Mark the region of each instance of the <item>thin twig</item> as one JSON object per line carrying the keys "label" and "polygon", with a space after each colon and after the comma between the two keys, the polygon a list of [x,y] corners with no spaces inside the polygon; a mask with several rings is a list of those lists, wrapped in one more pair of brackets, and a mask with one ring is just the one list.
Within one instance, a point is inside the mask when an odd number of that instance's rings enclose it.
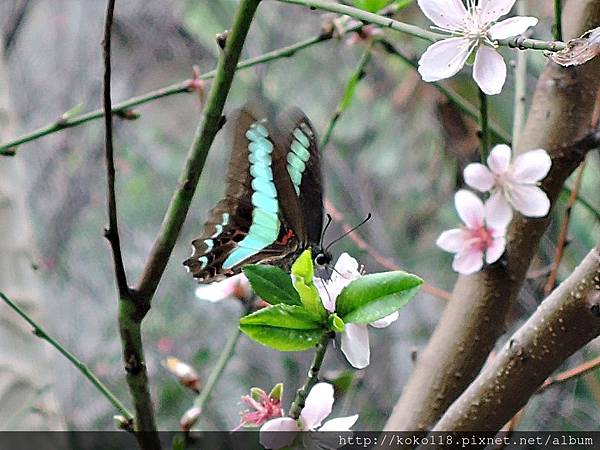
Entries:
{"label": "thin twig", "polygon": [[539,393],[552,386],[563,383],[582,376],[600,367],[600,356],[599,356],[591,360],[583,363],[573,368],[560,373],[554,376],[549,377],[539,389],[536,393]]}
{"label": "thin twig", "polygon": [[[379,253],[363,239],[362,239],[357,231],[355,231],[347,235],[356,245],[359,249],[364,251],[368,254],[381,266],[389,270],[402,270],[402,268],[392,261]],[[333,206],[331,202],[326,199],[325,201],[326,209],[332,216],[334,220],[341,223],[342,229],[346,232],[350,231],[353,227],[343,222],[343,214]],[[421,289],[429,294],[444,300],[450,300],[451,294],[448,292],[426,283],[422,283]]]}
{"label": "thin twig", "polygon": [[[517,147],[518,139],[523,127],[525,119],[525,110],[527,86],[527,52],[523,51],[519,51],[517,54],[517,60],[515,70],[515,83],[514,106],[512,138],[513,147]],[[521,16],[527,16],[528,10],[526,2],[520,1],[517,6],[517,13]]]}
{"label": "thin twig", "polygon": [[479,88],[480,112],[480,154],[481,162],[485,164],[489,150],[490,141],[489,136],[488,111],[488,96]]}
{"label": "thin twig", "polygon": [[202,410],[203,410],[206,403],[213,389],[221,377],[228,363],[235,352],[235,349],[241,333],[240,328],[236,325],[235,329],[231,334],[222,350],[220,355],[199,395],[195,398],[194,405]]}
{"label": "thin twig", "polygon": [[575,182],[570,194],[564,214],[552,264],[552,269],[550,273],[546,284],[544,288],[544,293],[547,297],[554,288],[558,274],[558,272],[566,244],[572,210],[577,200],[577,196],[581,187],[586,164],[585,159],[578,169]]}
{"label": "thin twig", "polygon": [[554,10],[555,20],[554,29],[554,38],[558,41],[562,41],[562,0],[554,0]]}
{"label": "thin twig", "polygon": [[[410,24],[400,22],[390,18],[349,6],[325,0],[277,0],[281,2],[305,6],[314,9],[318,9],[352,17],[365,23],[371,23],[384,28],[388,28],[405,33],[414,37],[433,42],[446,38],[446,35],[431,32]],[[566,43],[560,42],[544,41],[519,37],[503,39],[495,41],[498,45],[514,48],[539,50],[556,51],[562,50],[566,47]]]}
{"label": "thin twig", "polygon": [[315,354],[306,379],[302,387],[298,389],[289,411],[288,415],[294,419],[298,419],[302,410],[305,405],[305,401],[311,389],[317,382],[320,369],[325,356],[328,344],[332,337],[329,333],[324,333],[323,337],[316,347]]}
{"label": "thin twig", "polygon": [[[11,156],[15,154],[15,148],[22,144],[36,140],[42,137],[98,119],[104,116],[103,108],[86,113],[69,117],[62,117],[52,123],[0,145],[0,155]],[[311,38],[263,54],[259,56],[242,61],[237,65],[236,72],[262,64],[293,56],[298,51],[309,48],[315,45],[332,39],[333,32],[325,32]],[[181,82],[128,99],[113,106],[112,111],[113,115],[121,115],[137,106],[177,94],[194,92],[191,87],[194,80],[186,80]],[[209,80],[214,78],[217,70],[213,70],[199,76],[198,80]],[[345,29],[345,33],[356,31],[361,28],[363,24],[354,24]]]}
{"label": "thin twig", "polygon": [[118,225],[116,196],[115,193],[115,171],[114,158],[111,95],[111,31],[113,19],[115,0],[108,0],[106,14],[103,43],[104,67],[103,104],[105,123],[105,147],[106,151],[105,155],[107,176],[107,204],[109,224],[105,231],[105,236],[111,245],[115,274],[119,295],[122,298],[129,297],[129,289],[123,262]]}
{"label": "thin twig", "polygon": [[12,309],[30,325],[33,327],[36,336],[46,341],[72,363],[117,410],[127,421],[133,421],[133,415],[114,394],[110,391],[108,387],[102,383],[89,367],[68,350],[64,346],[51,336],[39,325],[20,307],[4,294],[0,291],[0,298]]}
{"label": "thin twig", "polygon": [[322,151],[328,144],[334,129],[339,119],[343,113],[349,106],[354,95],[355,90],[358,83],[365,75],[365,69],[371,58],[372,42],[369,42],[368,47],[363,53],[356,68],[352,73],[345,86],[342,98],[339,103],[320,142],[320,147]]}
{"label": "thin twig", "polygon": [[205,109],[188,154],[185,166],[179,180],[179,184],[172,197],[157,237],[141,275],[135,286],[135,292],[144,302],[149,303],[157,288],[165,269],[188,211],[209,150],[216,135],[222,123],[222,112],[233,80],[240,54],[253,18],[260,0],[242,0],[236,12],[231,30],[228,35],[223,53],[219,59],[216,75],[207,100]]}
{"label": "thin twig", "polygon": [[[437,82],[433,82],[429,83],[440,92],[454,105],[466,115],[477,121],[481,120],[478,108],[455,91]],[[416,71],[419,65],[389,42],[385,40],[378,40],[377,43],[389,54],[398,57]],[[502,129],[503,128],[492,120],[488,120],[490,130],[496,139],[503,143],[510,144],[511,140],[509,133]]]}

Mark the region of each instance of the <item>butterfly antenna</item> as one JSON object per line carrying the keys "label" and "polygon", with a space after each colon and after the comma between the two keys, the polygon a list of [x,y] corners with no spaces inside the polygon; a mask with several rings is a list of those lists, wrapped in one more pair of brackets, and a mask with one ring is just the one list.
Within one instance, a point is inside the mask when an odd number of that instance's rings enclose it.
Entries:
{"label": "butterfly antenna", "polygon": [[322,247],[323,242],[325,234],[332,221],[332,217],[330,214],[326,214],[327,218],[327,221],[325,226],[322,232],[320,239],[319,245]]}
{"label": "butterfly antenna", "polygon": [[329,243],[325,250],[326,251],[328,251],[330,247],[339,241],[359,228],[367,222],[372,218],[372,214],[368,213],[367,217],[357,225],[352,228],[340,236]]}

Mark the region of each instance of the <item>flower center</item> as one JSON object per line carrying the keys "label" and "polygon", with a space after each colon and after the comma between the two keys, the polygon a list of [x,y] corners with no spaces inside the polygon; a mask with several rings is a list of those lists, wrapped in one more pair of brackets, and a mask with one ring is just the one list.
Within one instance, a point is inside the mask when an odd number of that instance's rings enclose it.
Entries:
{"label": "flower center", "polygon": [[465,230],[469,233],[469,238],[466,243],[470,250],[486,251],[491,245],[493,241],[493,237],[491,231],[487,228],[484,225],[475,229],[469,229]]}

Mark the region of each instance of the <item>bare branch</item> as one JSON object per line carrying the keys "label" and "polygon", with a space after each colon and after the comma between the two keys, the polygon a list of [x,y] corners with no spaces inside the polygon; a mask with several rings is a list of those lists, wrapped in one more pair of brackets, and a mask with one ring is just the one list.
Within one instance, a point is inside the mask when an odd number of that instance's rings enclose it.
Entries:
{"label": "bare branch", "polygon": [[434,431],[497,431],[519,411],[550,375],[572,354],[600,334],[600,254],[598,246],[588,254],[577,268],[538,308],[530,318],[509,340],[496,357],[453,404],[434,427]]}

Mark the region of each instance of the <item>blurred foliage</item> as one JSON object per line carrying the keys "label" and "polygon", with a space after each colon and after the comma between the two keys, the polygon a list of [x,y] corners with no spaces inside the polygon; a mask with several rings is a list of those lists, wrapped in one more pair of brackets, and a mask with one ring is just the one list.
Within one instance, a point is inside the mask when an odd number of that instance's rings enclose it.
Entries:
{"label": "blurred foliage", "polygon": [[[373,219],[357,231],[373,249],[434,285],[450,290],[456,276],[451,270],[451,257],[433,245],[441,230],[459,223],[451,199],[460,182],[459,169],[478,155],[470,144],[475,128],[466,118],[459,129],[449,126],[459,112],[441,113],[445,100],[403,63],[375,48],[364,79],[356,85],[353,102],[341,118],[325,151],[324,170],[327,198],[344,216],[344,222],[355,225],[371,211]],[[21,156],[28,164],[28,193],[38,242],[33,258],[44,284],[47,328],[97,372],[124,399],[128,399],[116,325],[116,298],[110,253],[101,233],[105,222],[102,123],[96,122],[23,146]],[[170,354],[194,366],[205,380],[243,308],[233,300],[212,304],[194,298],[194,282],[181,265],[209,210],[223,194],[228,151],[220,134],[209,157],[188,219],[144,326],[147,363],[161,429],[177,429],[180,415],[192,405],[193,397],[159,363]],[[34,0],[10,51],[11,91],[21,133],[50,122],[78,103],[88,110],[99,106],[102,74],[99,48],[104,2],[72,0]],[[132,280],[139,274],[162,219],[200,115],[200,106],[195,95],[179,95],[142,106],[140,120],[116,122],[117,187],[125,262]],[[120,100],[190,77],[193,63],[206,72],[216,65],[215,34],[229,27],[237,1],[177,0],[167,6],[160,0],[133,0],[118,4],[115,23],[113,100]],[[323,43],[284,59],[237,74],[226,111],[257,98],[271,111],[300,106],[323,134],[365,47],[361,44],[347,45],[345,38]],[[422,291],[390,328],[371,332],[372,365],[339,384],[344,393],[335,408],[360,413],[360,429],[380,429],[399,395],[412,366],[411,353],[425,345],[444,303]],[[281,354],[241,338],[236,354],[216,388],[199,422],[200,429],[232,429],[239,421],[239,398],[252,386],[267,388],[284,381],[286,406],[309,366],[310,353]],[[600,377],[596,374],[551,389],[532,400],[523,423],[524,429],[600,429]],[[331,15],[274,2],[262,2],[243,54],[249,58],[318,34]],[[55,386],[70,429],[112,429],[112,409],[71,367],[56,355]],[[568,246],[559,275],[564,279],[600,236],[598,221],[578,204],[573,211]],[[507,327],[510,332],[541,302],[544,277],[528,281]],[[532,269],[540,269],[550,264],[565,206],[563,202],[553,211],[553,220]],[[600,208],[597,191],[600,180],[598,153],[590,155],[581,193]],[[513,95],[510,88],[490,101],[492,117],[510,130]],[[357,249],[348,237],[334,247],[334,254],[349,251],[371,272],[384,270],[365,252]],[[530,9],[542,20],[536,31],[543,39],[550,36],[551,12],[547,2],[532,0]],[[425,44],[386,29],[385,37],[416,58]],[[349,368],[339,352],[328,352],[324,375],[339,379]],[[475,103],[477,97],[469,74],[450,80],[451,86]],[[539,52],[529,58],[528,94],[546,61]],[[414,3],[400,13],[399,20],[429,26]],[[327,232],[326,243],[343,233],[339,222]],[[582,353],[573,356],[566,367],[584,360]],[[364,1],[366,9],[380,7],[377,1]],[[586,356],[596,354],[592,344]]]}

